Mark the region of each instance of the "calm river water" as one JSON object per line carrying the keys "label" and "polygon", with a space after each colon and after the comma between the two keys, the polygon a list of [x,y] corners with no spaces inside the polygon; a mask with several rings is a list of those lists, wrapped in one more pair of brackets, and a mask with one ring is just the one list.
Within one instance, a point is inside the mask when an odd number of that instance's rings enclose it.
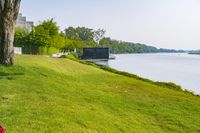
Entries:
{"label": "calm river water", "polygon": [[158,53],[160,54],[124,54],[116,55],[116,59],[115,60],[111,60],[107,62],[96,62],[99,64],[107,65],[110,67],[118,70],[127,72],[135,74],[142,77],[150,79],[155,81],[172,82],[182,86],[183,89],[186,89],[192,91],[196,94],[200,94],[200,55],[178,54],[162,54]]}

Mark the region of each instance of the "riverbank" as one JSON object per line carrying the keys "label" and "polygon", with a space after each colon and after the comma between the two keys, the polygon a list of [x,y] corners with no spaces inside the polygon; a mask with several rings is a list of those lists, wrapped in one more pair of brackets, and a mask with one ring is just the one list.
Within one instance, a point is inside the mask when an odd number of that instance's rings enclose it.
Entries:
{"label": "riverbank", "polygon": [[40,56],[16,56],[16,65],[12,67],[8,67],[0,66],[0,123],[6,128],[7,132],[17,133],[20,132],[34,133],[39,132],[53,132],[57,131],[64,132],[150,132],[191,132],[200,130],[200,98],[184,92],[175,90],[165,86],[161,86],[137,79],[136,77],[130,77],[103,70],[96,67],[80,63],[66,59],[56,59]]}
{"label": "riverbank", "polygon": [[200,94],[200,88],[199,79],[200,73],[199,68],[200,64],[199,59],[200,61],[200,56],[196,55],[190,55],[186,53],[159,53],[155,54],[124,54],[116,55],[116,60],[112,60],[107,62],[97,62],[97,63],[109,66],[110,67],[116,69],[120,71],[124,71],[130,73],[138,75],[145,78],[150,79],[154,81],[167,82],[172,82],[176,84],[182,86],[183,90],[187,90],[192,92],[195,94]]}
{"label": "riverbank", "polygon": [[108,66],[97,64],[90,60],[86,61],[78,60],[73,58],[69,58],[70,60],[78,62],[84,64],[99,68],[100,69],[113,73],[128,77],[132,78],[146,82],[156,85],[170,89],[171,89],[184,92],[195,96],[199,96],[198,94],[194,94],[192,91],[184,90],[181,86],[176,84],[172,82],[163,82],[155,81],[145,78],[141,77],[137,75],[126,72],[120,71],[113,68],[108,67]]}

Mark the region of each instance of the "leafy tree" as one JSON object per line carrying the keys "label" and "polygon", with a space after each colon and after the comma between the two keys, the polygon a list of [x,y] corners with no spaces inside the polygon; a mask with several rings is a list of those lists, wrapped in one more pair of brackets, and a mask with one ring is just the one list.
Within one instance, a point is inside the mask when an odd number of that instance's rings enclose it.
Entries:
{"label": "leafy tree", "polygon": [[93,29],[91,29],[83,27],[80,27],[76,28],[77,33],[80,39],[80,40],[88,42],[93,42],[94,40],[94,34]]}
{"label": "leafy tree", "polygon": [[14,39],[15,37],[14,42],[14,46],[19,47],[24,47],[27,43],[27,38],[29,34],[29,33],[26,29],[20,28],[16,28],[15,31],[15,35]]}
{"label": "leafy tree", "polygon": [[79,35],[76,29],[77,28],[71,27],[67,27],[69,28],[65,29],[65,36],[69,39],[76,40],[80,40]]}
{"label": "leafy tree", "polygon": [[[34,27],[33,26],[33,31],[29,33],[29,34],[26,39],[27,41],[27,43],[24,48],[26,50],[22,51],[28,54],[50,54],[53,52],[58,52],[58,50],[56,50],[64,44],[64,42],[62,38],[64,38],[65,37],[61,37],[59,33],[59,29],[56,22],[52,19],[44,21],[42,23]],[[52,50],[53,49],[55,50]]]}
{"label": "leafy tree", "polygon": [[89,45],[83,41],[75,40],[67,39],[66,38],[64,47],[61,48],[61,50],[65,52],[70,52],[75,50],[73,49],[77,49],[77,50],[80,54],[82,52],[82,48],[90,47],[89,46]]}
{"label": "leafy tree", "polygon": [[89,45],[91,46],[95,46],[99,45],[95,42],[94,38],[95,36],[95,31],[92,29],[87,28],[83,27],[79,27],[75,28],[71,27],[67,27],[69,28],[65,29],[65,36],[69,39],[83,41]]}
{"label": "leafy tree", "polygon": [[94,31],[94,37],[97,43],[98,42],[99,44],[99,41],[103,39],[105,35],[106,31],[103,29],[99,29],[96,31]]}
{"label": "leafy tree", "polygon": [[59,32],[59,27],[58,27],[56,22],[52,19],[44,21],[43,22],[33,28],[32,32],[29,33],[25,30],[17,28],[16,31],[15,38],[15,46],[19,46],[23,48],[23,53],[30,54],[50,54],[55,53],[59,51],[68,52],[68,51],[72,52],[75,48],[80,54],[82,50],[82,48],[89,47],[106,47],[110,48],[110,51],[114,53],[142,53],[163,52],[168,52],[166,51],[172,52],[174,50],[162,49],[158,49],[154,47],[145,45],[143,44],[127,42],[122,41],[114,40],[108,37],[104,37],[105,33],[105,30],[101,29],[95,30],[89,28],[81,27],[73,28],[75,27],[69,27],[62,32]]}
{"label": "leafy tree", "polygon": [[56,22],[55,22],[53,18],[52,19],[44,21],[40,24],[38,25],[34,28],[35,32],[39,31],[46,32],[46,34],[52,37],[58,35],[59,33],[59,27],[58,27]]}
{"label": "leafy tree", "polygon": [[106,38],[102,38],[99,42],[99,45],[102,46],[107,46],[108,47],[111,42],[111,39],[107,37],[108,38],[104,37]]}
{"label": "leafy tree", "polygon": [[67,33],[59,32],[59,29],[56,23],[53,19],[49,20],[43,21],[43,22],[33,28],[32,32],[29,33],[22,29],[17,28],[16,30],[15,37],[16,37],[15,46],[19,46],[22,47],[23,53],[30,54],[48,54],[55,53],[59,51],[63,51],[67,52],[68,51],[72,51],[76,48],[79,53],[83,47],[91,47],[94,43],[95,45],[94,40],[90,40],[88,36],[92,36],[86,34],[91,34],[87,28],[77,28],[69,27]]}

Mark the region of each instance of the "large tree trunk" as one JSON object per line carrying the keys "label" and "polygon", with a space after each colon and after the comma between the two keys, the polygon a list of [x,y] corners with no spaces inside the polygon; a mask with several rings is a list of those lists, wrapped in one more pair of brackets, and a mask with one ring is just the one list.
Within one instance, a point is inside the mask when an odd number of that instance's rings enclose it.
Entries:
{"label": "large tree trunk", "polygon": [[19,10],[20,4],[20,0],[0,0],[0,64],[8,65],[12,65],[14,63],[13,59],[14,55],[14,49],[13,45],[14,39],[15,25]]}
{"label": "large tree trunk", "polygon": [[7,65],[11,65],[15,62],[13,62],[14,50],[13,44],[14,38],[14,24],[13,26],[12,21],[10,24],[9,20],[3,20],[3,22],[0,22],[0,23],[4,24],[0,26],[0,63],[3,64]]}

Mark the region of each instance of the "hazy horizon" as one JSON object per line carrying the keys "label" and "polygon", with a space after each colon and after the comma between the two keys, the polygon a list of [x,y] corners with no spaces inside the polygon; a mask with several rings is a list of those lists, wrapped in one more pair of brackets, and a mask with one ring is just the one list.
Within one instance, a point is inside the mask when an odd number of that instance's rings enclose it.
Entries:
{"label": "hazy horizon", "polygon": [[107,32],[106,36],[108,36],[114,39],[126,41],[130,42],[141,43],[157,47],[158,48],[181,49],[185,50],[200,49],[199,45],[200,43],[200,1],[196,0],[169,0],[165,1],[155,0],[103,0],[99,1],[87,0],[59,0],[59,2],[53,1],[44,0],[40,1],[32,0],[27,0],[29,1],[22,0],[21,9],[21,13],[26,16],[28,20],[34,21],[36,24],[40,21],[52,18],[56,20],[61,29],[71,26],[77,27],[78,26],[83,26],[95,29],[102,28],[106,30]]}

